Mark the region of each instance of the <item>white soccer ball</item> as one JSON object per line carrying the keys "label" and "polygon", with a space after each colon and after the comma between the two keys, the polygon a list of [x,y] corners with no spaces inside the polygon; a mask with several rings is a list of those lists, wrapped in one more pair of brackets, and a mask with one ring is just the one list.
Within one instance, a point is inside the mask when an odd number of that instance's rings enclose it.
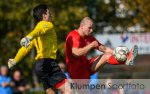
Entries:
{"label": "white soccer ball", "polygon": [[114,55],[117,60],[122,62],[126,61],[127,57],[128,52],[129,54],[129,49],[125,46],[120,46],[114,49]]}

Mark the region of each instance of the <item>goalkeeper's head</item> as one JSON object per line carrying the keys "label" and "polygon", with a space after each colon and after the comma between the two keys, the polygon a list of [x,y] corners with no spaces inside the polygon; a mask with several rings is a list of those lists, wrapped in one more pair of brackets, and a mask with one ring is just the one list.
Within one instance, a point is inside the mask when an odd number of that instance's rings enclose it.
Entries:
{"label": "goalkeeper's head", "polygon": [[43,4],[41,4],[37,6],[33,9],[33,15],[34,19],[38,22],[41,21],[45,20],[43,21],[47,21],[51,20],[51,16],[47,5]]}

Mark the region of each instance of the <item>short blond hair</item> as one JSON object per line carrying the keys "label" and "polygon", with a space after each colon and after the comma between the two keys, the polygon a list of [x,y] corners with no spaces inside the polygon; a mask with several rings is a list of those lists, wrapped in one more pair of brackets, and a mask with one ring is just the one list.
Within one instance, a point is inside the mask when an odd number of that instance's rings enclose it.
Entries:
{"label": "short blond hair", "polygon": [[93,21],[90,17],[85,17],[81,20],[80,25],[85,25],[87,22],[88,21],[94,22]]}

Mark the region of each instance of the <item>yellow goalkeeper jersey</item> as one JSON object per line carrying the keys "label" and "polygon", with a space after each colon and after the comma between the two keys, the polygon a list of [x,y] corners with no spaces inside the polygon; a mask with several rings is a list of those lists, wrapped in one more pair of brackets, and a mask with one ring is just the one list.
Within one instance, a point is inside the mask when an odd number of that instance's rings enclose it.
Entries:
{"label": "yellow goalkeeper jersey", "polygon": [[34,30],[25,37],[27,37],[31,39],[30,45],[26,48],[25,47],[21,47],[18,52],[14,59],[15,59],[16,62],[18,62],[29,53],[32,48],[35,47],[37,51],[37,55],[35,59],[37,60],[43,58],[47,58],[56,59],[57,45],[57,37],[53,24],[51,22],[41,21],[36,25],[36,26]]}

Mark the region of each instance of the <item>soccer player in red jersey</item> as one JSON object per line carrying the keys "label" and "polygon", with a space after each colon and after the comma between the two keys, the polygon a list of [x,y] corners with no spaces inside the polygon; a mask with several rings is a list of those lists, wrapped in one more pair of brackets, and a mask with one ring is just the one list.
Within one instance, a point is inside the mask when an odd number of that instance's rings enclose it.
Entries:
{"label": "soccer player in red jersey", "polygon": [[[117,61],[113,54],[114,50],[108,47],[107,47],[96,40],[91,34],[93,31],[93,21],[91,18],[87,17],[86,17],[81,20],[79,28],[74,30],[69,33],[66,39],[66,61],[67,69],[71,78],[74,79],[89,79],[91,74],[95,73],[98,69],[102,68],[107,62],[113,65],[124,64],[129,65],[133,65],[133,62],[135,58],[137,55],[137,46],[135,45],[128,54],[127,56],[127,60],[125,62],[121,62]],[[103,52],[103,54],[95,57],[89,60],[87,59],[86,54],[92,49],[96,49],[102,52]]]}

